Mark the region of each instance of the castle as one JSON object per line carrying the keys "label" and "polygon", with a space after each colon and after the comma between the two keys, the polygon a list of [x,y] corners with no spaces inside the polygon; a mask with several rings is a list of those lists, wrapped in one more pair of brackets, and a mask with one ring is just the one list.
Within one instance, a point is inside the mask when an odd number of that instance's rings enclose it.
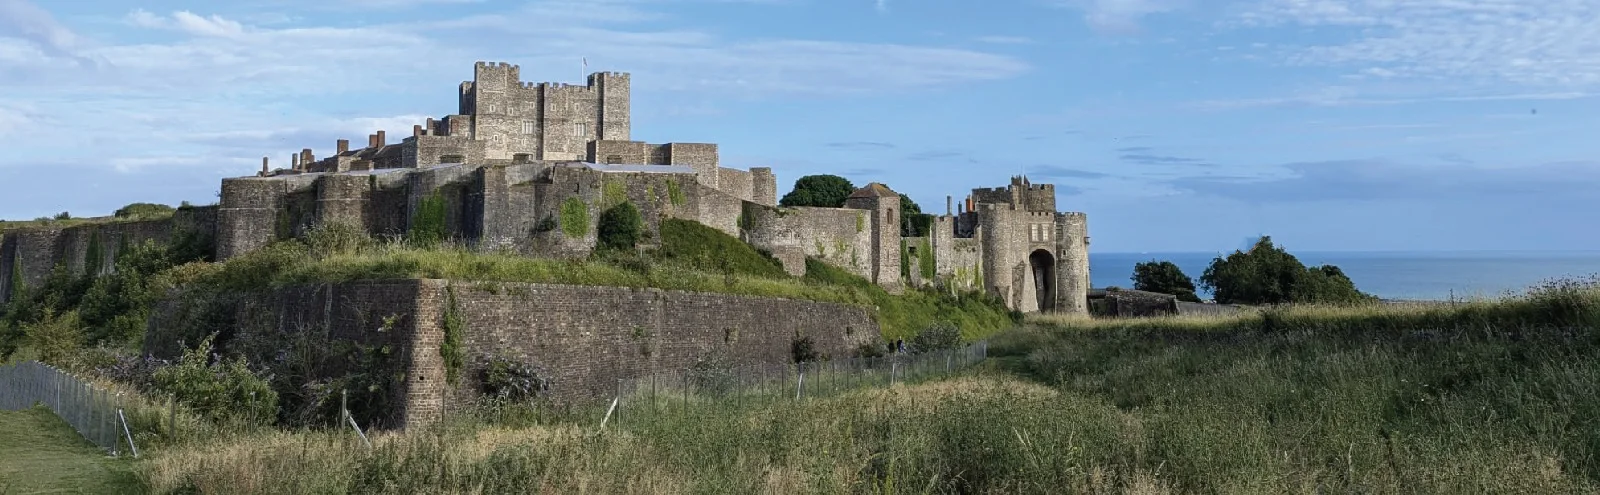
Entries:
{"label": "castle", "polygon": [[[355,225],[375,236],[403,237],[422,225],[442,225],[444,235],[480,250],[511,251],[530,256],[581,257],[592,251],[597,241],[596,226],[602,211],[627,200],[640,208],[647,232],[654,232],[663,217],[696,220],[771,252],[790,274],[803,275],[808,256],[841,267],[895,292],[909,286],[988,291],[1019,311],[1086,314],[1089,283],[1086,216],[1082,213],[1057,211],[1053,186],[1014,176],[1005,188],[976,188],[957,205],[947,198],[946,213],[935,217],[928,237],[901,237],[899,194],[876,182],[856,190],[842,208],[778,207],[776,179],[770,168],[721,168],[715,143],[649,143],[631,140],[629,73],[601,72],[590,75],[586,85],[523,82],[515,64],[478,62],[472,80],[459,84],[457,113],[414,125],[409,136],[392,145],[384,130],[369,136],[366,146],[352,150],[347,139],[335,141],[333,153],[319,160],[309,147],[290,157],[289,166],[274,169],[267,158],[256,175],[222,180],[219,205],[186,209],[170,220],[0,232],[0,302],[11,298],[12,271],[20,271],[25,284],[39,283],[58,265],[79,274],[88,266],[109,267],[118,240],[167,239],[179,231],[210,233],[218,261],[245,254],[275,241],[299,236],[320,223]],[[85,259],[91,251],[106,258],[92,263]]]}

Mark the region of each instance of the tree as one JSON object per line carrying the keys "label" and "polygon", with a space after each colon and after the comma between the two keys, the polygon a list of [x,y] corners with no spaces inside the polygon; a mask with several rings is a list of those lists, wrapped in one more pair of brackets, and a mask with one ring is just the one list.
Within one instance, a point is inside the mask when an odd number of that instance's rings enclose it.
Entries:
{"label": "tree", "polygon": [[932,215],[923,213],[918,204],[905,195],[900,195],[901,221],[901,237],[925,237],[931,229]]}
{"label": "tree", "polygon": [[599,219],[598,232],[598,243],[602,249],[632,250],[641,236],[642,220],[639,210],[630,202],[625,201],[604,211]]}
{"label": "tree", "polygon": [[1182,272],[1181,268],[1171,261],[1152,261],[1135,264],[1132,278],[1135,290],[1154,292],[1175,295],[1179,300],[1191,302],[1201,302],[1195,292],[1195,286],[1191,278]]}
{"label": "tree", "polygon": [[796,181],[793,190],[784,196],[779,202],[780,206],[789,207],[804,206],[838,208],[843,207],[846,200],[855,188],[849,180],[836,175],[811,175],[802,177]]}
{"label": "tree", "polygon": [[1248,251],[1236,251],[1226,257],[1215,258],[1200,279],[1201,285],[1213,292],[1218,303],[1238,304],[1329,303],[1354,303],[1374,301],[1376,297],[1358,291],[1352,281],[1336,266],[1330,265],[1307,267],[1295,257],[1272,243],[1270,236],[1264,236]]}

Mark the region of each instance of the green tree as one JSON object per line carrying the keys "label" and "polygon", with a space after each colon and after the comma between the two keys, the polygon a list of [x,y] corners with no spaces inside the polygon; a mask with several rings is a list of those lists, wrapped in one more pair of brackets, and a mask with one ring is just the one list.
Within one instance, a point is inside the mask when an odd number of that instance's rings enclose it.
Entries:
{"label": "green tree", "polygon": [[855,188],[849,180],[836,175],[811,175],[802,177],[796,181],[793,190],[787,194],[780,200],[779,205],[787,207],[804,206],[838,208],[843,206],[846,200]]}
{"label": "green tree", "polygon": [[1160,261],[1153,260],[1136,264],[1132,278],[1135,290],[1154,292],[1175,295],[1179,300],[1191,302],[1200,302],[1195,291],[1195,286],[1191,278],[1182,272],[1181,268],[1171,261]]}
{"label": "green tree", "polygon": [[906,237],[925,237],[931,229],[933,215],[923,213],[919,205],[905,195],[900,195],[901,221],[901,236]]}
{"label": "green tree", "polygon": [[598,242],[601,249],[618,250],[633,250],[641,236],[642,226],[642,219],[639,211],[631,202],[625,201],[604,211],[599,219],[598,232]]}
{"label": "green tree", "polygon": [[1200,279],[1201,285],[1212,291],[1217,302],[1228,304],[1340,303],[1371,302],[1377,298],[1359,291],[1354,284],[1338,267],[1331,265],[1307,267],[1293,255],[1273,244],[1270,237],[1264,236],[1248,251],[1236,251],[1226,257],[1215,258]]}

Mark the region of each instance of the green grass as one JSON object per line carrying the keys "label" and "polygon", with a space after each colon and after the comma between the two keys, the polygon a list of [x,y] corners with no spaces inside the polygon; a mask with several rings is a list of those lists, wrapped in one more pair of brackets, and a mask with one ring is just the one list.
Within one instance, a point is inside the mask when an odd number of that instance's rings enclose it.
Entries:
{"label": "green grass", "polygon": [[[891,295],[862,278],[817,261],[809,260],[807,277],[790,277],[773,260],[733,237],[691,222],[665,221],[662,228],[663,244],[657,251],[640,256],[609,255],[583,260],[532,258],[514,254],[484,253],[454,247],[418,248],[400,243],[382,244],[339,243],[342,249],[310,248],[298,241],[280,242],[222,263],[195,263],[179,267],[163,277],[165,287],[193,287],[215,292],[247,292],[305,284],[426,278],[490,282],[532,283],[649,288],[783,298],[846,304],[877,308],[881,331],[888,339],[907,338],[941,320],[959,325],[968,340],[977,340],[1014,325],[1011,314],[994,300],[978,296],[951,296],[911,290],[902,295]],[[313,246],[328,244],[314,239]]]}
{"label": "green grass", "polygon": [[1591,493],[1600,490],[1600,362],[1592,358],[1600,349],[1600,292],[1557,288],[1511,302],[1427,309],[1401,307],[1305,308],[1227,318],[1087,322],[1050,318],[994,338],[995,365],[951,380],[856,391],[806,400],[693,397],[629,406],[596,436],[601,410],[550,418],[499,415],[496,423],[460,416],[434,429],[379,436],[370,452],[349,435],[281,432],[164,452],[142,472],[152,487],[271,492],[296,487],[339,493],[404,489],[437,492],[516,490],[627,493]]}
{"label": "green grass", "polygon": [[651,254],[657,259],[707,271],[731,271],[737,273],[770,278],[789,278],[780,263],[770,255],[757,250],[750,245],[713,228],[693,221],[678,219],[663,219],[660,226],[661,246]]}
{"label": "green grass", "polygon": [[112,458],[80,436],[66,423],[47,409],[40,407],[21,411],[0,411],[0,493],[142,493],[142,485],[134,474],[132,461],[127,458]]}

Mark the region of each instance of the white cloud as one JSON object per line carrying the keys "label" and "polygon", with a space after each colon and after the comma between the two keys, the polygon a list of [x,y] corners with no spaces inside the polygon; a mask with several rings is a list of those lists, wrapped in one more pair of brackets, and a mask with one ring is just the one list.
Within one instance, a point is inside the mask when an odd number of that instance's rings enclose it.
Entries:
{"label": "white cloud", "polygon": [[88,59],[83,58],[78,52],[83,42],[82,38],[74,32],[58,22],[49,12],[25,0],[0,0],[0,37],[11,37],[26,41],[47,55],[76,61],[80,63],[90,63]]}
{"label": "white cloud", "polygon": [[208,37],[236,38],[245,35],[245,28],[240,22],[227,19],[217,15],[203,16],[187,11],[174,12],[170,17],[164,17],[142,10],[136,10],[128,15],[128,22],[140,27],[178,30],[195,36]]}
{"label": "white cloud", "polygon": [[[1342,68],[1372,76],[1429,80],[1463,84],[1512,84],[1527,87],[1556,88],[1591,88],[1600,84],[1600,31],[1593,28],[1600,20],[1600,3],[1588,0],[1255,0],[1225,24],[1236,27],[1274,27],[1339,29],[1353,37],[1341,42],[1284,46],[1289,50],[1287,62],[1296,65]],[[1317,39],[1301,35],[1297,39]]]}
{"label": "white cloud", "polygon": [[[365,23],[342,16],[308,16],[289,24],[264,23],[262,14],[185,11],[158,13],[135,9],[121,18],[131,29],[160,31],[164,35],[125,43],[110,30],[93,45],[72,45],[103,64],[65,68],[30,43],[0,38],[0,78],[9,88],[0,100],[0,129],[24,125],[36,128],[27,143],[0,159],[0,168],[68,159],[129,172],[212,165],[251,174],[263,155],[279,157],[308,146],[325,156],[336,138],[347,138],[359,145],[366,134],[383,127],[396,141],[425,118],[455,111],[454,84],[470,78],[475,59],[520,63],[524,80],[582,82],[579,57],[587,57],[591,69],[633,72],[635,95],[679,91],[673,98],[635,99],[635,113],[670,113],[673,108],[700,108],[710,99],[893,91],[1007,78],[1028,71],[1028,64],[1013,57],[955,48],[774,38],[745,39],[671,27],[673,19],[652,7],[669,0],[545,1],[464,17],[434,16],[418,22]],[[51,109],[49,126],[18,118],[30,114],[11,111],[25,104]],[[537,30],[528,27],[531,18],[541,19]]]}
{"label": "white cloud", "polygon": [[1190,0],[1046,0],[1053,5],[1078,9],[1084,12],[1084,19],[1091,27],[1104,32],[1126,33],[1139,31],[1139,21],[1145,16],[1173,11],[1187,6]]}

